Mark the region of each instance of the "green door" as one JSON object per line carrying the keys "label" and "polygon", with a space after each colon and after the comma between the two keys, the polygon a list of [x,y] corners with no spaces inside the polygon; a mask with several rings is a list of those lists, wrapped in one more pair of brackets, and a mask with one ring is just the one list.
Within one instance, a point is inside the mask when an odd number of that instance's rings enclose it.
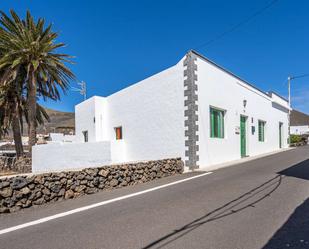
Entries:
{"label": "green door", "polygon": [[279,124],[279,148],[282,148],[282,125],[284,124],[280,123]]}
{"label": "green door", "polygon": [[240,137],[241,153],[241,157],[243,157],[247,156],[246,153],[246,117],[242,116],[240,116]]}

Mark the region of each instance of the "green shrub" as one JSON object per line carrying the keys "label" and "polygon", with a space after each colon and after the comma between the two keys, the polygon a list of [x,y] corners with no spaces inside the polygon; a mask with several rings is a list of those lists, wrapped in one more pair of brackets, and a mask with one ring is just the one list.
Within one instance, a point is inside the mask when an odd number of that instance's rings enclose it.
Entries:
{"label": "green shrub", "polygon": [[302,141],[302,137],[299,135],[291,135],[290,138],[290,142],[291,144],[298,143]]}

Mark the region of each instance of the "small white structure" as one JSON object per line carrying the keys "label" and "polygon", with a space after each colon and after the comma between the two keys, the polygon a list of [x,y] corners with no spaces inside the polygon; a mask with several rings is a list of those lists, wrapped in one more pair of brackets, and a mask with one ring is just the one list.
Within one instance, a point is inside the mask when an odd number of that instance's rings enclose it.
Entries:
{"label": "small white structure", "polygon": [[66,142],[70,143],[75,141],[75,135],[69,135],[62,133],[49,133],[49,134],[48,138],[47,143],[53,143]]}
{"label": "small white structure", "polygon": [[290,130],[291,134],[298,135],[309,135],[309,115],[306,114],[301,112],[294,109],[293,109],[291,113],[291,125]]}
{"label": "small white structure", "polygon": [[[77,146],[70,144],[64,146],[74,146],[75,152],[69,153],[70,149],[62,155],[67,163],[67,168],[75,167],[70,157],[81,160],[75,156],[86,157],[86,161],[98,157],[88,152],[89,148],[104,143],[105,148],[100,149],[102,161],[111,163],[181,157],[189,169],[206,169],[210,166],[241,158],[270,152],[288,147],[287,141],[288,133],[288,114],[289,106],[287,100],[274,93],[265,93],[242,79],[194,51],[190,51],[174,66],[107,97],[93,97],[75,106],[76,140]],[[37,145],[33,152],[35,166],[43,161],[35,159],[41,149]],[[45,164],[34,168],[38,171],[47,170]],[[55,168],[65,168],[64,164],[60,163]],[[85,166],[93,166],[89,164],[83,162]],[[86,151],[84,144],[89,144]],[[64,159],[58,155],[59,161]],[[63,145],[59,150],[65,150]]]}
{"label": "small white structure", "polygon": [[300,125],[298,126],[291,126],[290,129],[291,134],[298,135],[309,135],[309,125]]}

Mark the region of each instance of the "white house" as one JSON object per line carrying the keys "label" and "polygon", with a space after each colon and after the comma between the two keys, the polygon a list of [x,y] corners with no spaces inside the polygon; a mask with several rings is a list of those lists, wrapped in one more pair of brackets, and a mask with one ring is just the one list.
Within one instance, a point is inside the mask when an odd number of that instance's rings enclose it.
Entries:
{"label": "white house", "polygon": [[306,114],[296,110],[292,110],[291,113],[291,125],[290,130],[291,134],[300,135],[309,135],[309,115]]}
{"label": "white house", "polygon": [[[65,161],[70,161],[70,167],[75,167],[74,160],[78,166],[90,159],[94,162],[84,166],[91,166],[100,163],[112,163],[180,157],[185,161],[185,165],[190,169],[206,169],[210,166],[241,158],[270,152],[288,147],[287,141],[288,133],[288,114],[289,106],[287,100],[272,92],[267,93],[260,90],[244,80],[194,51],[189,51],[177,64],[163,71],[111,95],[106,97],[93,97],[75,106],[76,138],[77,145],[70,144],[65,146],[75,146],[79,151],[72,156],[67,150],[62,156],[71,158]],[[93,151],[99,151],[99,155],[93,155]],[[46,146],[45,152],[49,151]],[[42,151],[37,148],[37,152]]]}

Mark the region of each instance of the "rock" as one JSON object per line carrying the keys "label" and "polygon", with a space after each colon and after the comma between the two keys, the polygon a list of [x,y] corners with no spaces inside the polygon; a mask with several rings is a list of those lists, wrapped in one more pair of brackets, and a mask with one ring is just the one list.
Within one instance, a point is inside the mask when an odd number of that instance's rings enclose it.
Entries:
{"label": "rock", "polygon": [[34,179],[34,182],[40,184],[44,184],[45,181],[43,176],[39,175],[40,176],[36,176]]}
{"label": "rock", "polygon": [[14,196],[15,199],[17,200],[22,198],[23,197],[23,193],[20,191],[15,191]]}
{"label": "rock", "polygon": [[105,184],[103,183],[102,183],[98,185],[98,188],[101,189],[105,188]]}
{"label": "rock", "polygon": [[88,175],[84,178],[88,181],[90,181],[94,179],[94,177],[90,175]]}
{"label": "rock", "polygon": [[25,187],[21,189],[20,192],[24,195],[28,195],[31,191],[28,187]]}
{"label": "rock", "polygon": [[64,198],[67,199],[73,198],[74,196],[74,192],[71,190],[67,190],[65,193],[65,194]]}
{"label": "rock", "polygon": [[19,206],[14,206],[9,209],[10,213],[13,213],[20,210],[22,208]]}
{"label": "rock", "polygon": [[55,184],[51,186],[50,190],[55,193],[57,193],[61,190],[62,186],[59,184]]}
{"label": "rock", "polygon": [[85,177],[85,175],[83,174],[79,174],[77,177],[78,180],[83,180]]}
{"label": "rock", "polygon": [[58,196],[64,196],[65,192],[65,189],[63,188],[59,191]]}
{"label": "rock", "polygon": [[28,186],[30,190],[33,190],[35,188],[35,184],[29,184]]}
{"label": "rock", "polygon": [[85,191],[86,194],[92,194],[96,192],[96,188],[87,188]]}
{"label": "rock", "polygon": [[57,197],[57,193],[51,193],[50,198],[50,200],[52,200]]}
{"label": "rock", "polygon": [[98,186],[100,183],[99,177],[95,177],[93,181],[93,185],[96,186]]}
{"label": "rock", "polygon": [[27,179],[22,177],[18,177],[14,178],[12,183],[11,186],[14,189],[20,189],[26,186],[28,183]]}
{"label": "rock", "polygon": [[79,193],[83,191],[86,187],[87,186],[81,185],[77,187],[76,186],[75,191]]}
{"label": "rock", "polygon": [[4,181],[0,183],[0,189],[4,188],[10,185],[10,182],[6,181]]}
{"label": "rock", "polygon": [[118,180],[114,179],[113,178],[110,182],[110,186],[113,187],[117,186],[118,184]]}
{"label": "rock", "polygon": [[34,205],[40,205],[44,203],[45,201],[43,197],[41,197],[41,198],[34,201],[33,202]]}
{"label": "rock", "polygon": [[48,195],[48,197],[51,193],[49,189],[45,188],[42,190],[42,192],[44,195]]}
{"label": "rock", "polygon": [[124,181],[121,182],[120,186],[127,186],[128,184],[128,182],[124,180]]}
{"label": "rock", "polygon": [[31,206],[32,204],[33,203],[29,200],[27,200],[25,204],[22,205],[23,208],[26,208]]}
{"label": "rock", "polygon": [[62,172],[59,174],[59,178],[66,178],[66,173]]}
{"label": "rock", "polygon": [[97,175],[98,171],[98,169],[94,168],[88,168],[90,169],[85,169],[85,173],[88,175],[93,176]]}
{"label": "rock", "polygon": [[1,191],[0,189],[0,196],[5,197],[3,198],[11,197],[13,193],[13,192],[12,188],[8,187],[5,188],[4,187]]}
{"label": "rock", "polygon": [[0,207],[0,214],[3,213],[9,213],[10,212],[9,208],[5,207]]}
{"label": "rock", "polygon": [[65,178],[61,178],[60,183],[62,184],[66,184],[67,183],[67,179]]}
{"label": "rock", "polygon": [[103,169],[99,171],[98,174],[99,175],[105,177],[107,177],[109,175],[110,171],[107,169]]}
{"label": "rock", "polygon": [[82,185],[85,185],[89,182],[87,180],[83,180],[79,183]]}
{"label": "rock", "polygon": [[36,194],[35,199],[37,199],[41,197],[42,196],[42,192],[38,191]]}

